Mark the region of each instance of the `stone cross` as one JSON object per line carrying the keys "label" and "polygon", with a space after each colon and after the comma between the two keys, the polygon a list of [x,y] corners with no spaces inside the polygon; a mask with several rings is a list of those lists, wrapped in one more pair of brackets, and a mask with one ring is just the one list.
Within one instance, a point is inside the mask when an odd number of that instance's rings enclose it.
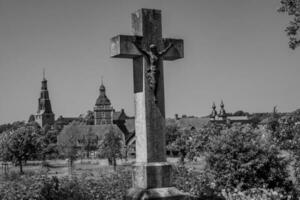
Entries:
{"label": "stone cross", "polygon": [[[153,188],[162,188],[171,187],[171,165],[166,162],[165,119],[164,91],[163,74],[163,60],[173,60],[183,58],[183,40],[179,39],[162,38],[161,11],[152,9],[140,9],[131,15],[133,36],[125,35],[119,35],[111,38],[111,57],[118,58],[133,58],[134,96],[135,100],[135,123],[136,145],[136,162],[133,173],[133,188],[140,188],[144,189]],[[142,54],[141,49],[145,51],[149,51],[151,45],[155,45],[160,52],[165,49],[172,44],[172,45],[158,61],[156,66],[159,72],[156,95],[154,94],[147,77],[147,73],[150,68],[150,64],[146,57]],[[140,49],[135,44],[139,40]]]}

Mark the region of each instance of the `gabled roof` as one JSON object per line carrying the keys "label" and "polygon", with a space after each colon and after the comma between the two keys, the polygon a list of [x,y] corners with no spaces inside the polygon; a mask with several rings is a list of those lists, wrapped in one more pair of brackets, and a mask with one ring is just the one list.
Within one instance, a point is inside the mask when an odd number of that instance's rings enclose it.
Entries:
{"label": "gabled roof", "polygon": [[[79,124],[74,126],[76,126],[76,131],[73,132],[72,139],[74,140],[78,140],[83,139],[84,136],[90,132],[94,133],[98,138],[98,140],[102,140],[104,138],[105,134],[110,133],[108,132],[113,131],[119,134],[125,139],[123,132],[115,125],[107,125],[109,124],[103,125],[85,125]],[[73,125],[67,125],[66,127],[65,125],[62,131],[63,133],[64,131],[64,130],[69,128],[69,127]],[[61,135],[57,136],[60,137],[60,136]]]}
{"label": "gabled roof", "polygon": [[133,118],[127,118],[125,122],[125,125],[129,133],[130,132],[131,133],[135,131],[135,119]]}
{"label": "gabled roof", "polygon": [[114,112],[113,115],[113,120],[126,120],[127,117],[123,109],[120,111]]}
{"label": "gabled roof", "polygon": [[95,103],[96,106],[107,105],[111,105],[111,103],[107,96],[104,94],[100,94],[96,101],[96,105]]}

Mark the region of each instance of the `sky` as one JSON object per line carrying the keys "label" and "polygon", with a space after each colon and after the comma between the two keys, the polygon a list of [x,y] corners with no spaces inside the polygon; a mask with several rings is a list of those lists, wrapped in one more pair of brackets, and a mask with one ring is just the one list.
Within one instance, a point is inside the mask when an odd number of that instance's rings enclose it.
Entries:
{"label": "sky", "polygon": [[29,115],[37,112],[38,100],[43,72],[45,68],[52,108],[56,116],[74,117],[93,109],[99,90],[102,75],[107,94],[116,110],[123,108],[130,117],[134,114],[133,72],[131,59],[110,58],[109,45],[110,38],[119,34],[131,34],[131,13],[141,8],[152,8],[162,10],[163,37],[184,39],[185,58],[178,60],[164,62],[166,117],[173,117],[175,113],[198,116],[209,115],[212,102],[216,102],[218,110],[221,99],[224,101],[227,112],[242,110],[249,112],[270,112],[276,104],[280,112],[290,112],[300,107],[299,77],[300,71],[300,51],[288,49],[288,39],[285,34],[284,29],[288,22],[288,17],[275,11],[279,6],[279,0],[141,0],[0,0],[0,124],[21,120],[28,120]]}

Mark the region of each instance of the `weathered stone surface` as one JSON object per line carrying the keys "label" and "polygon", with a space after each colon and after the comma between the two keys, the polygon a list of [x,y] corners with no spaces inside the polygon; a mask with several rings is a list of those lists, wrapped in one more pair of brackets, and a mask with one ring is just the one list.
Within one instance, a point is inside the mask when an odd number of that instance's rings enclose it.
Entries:
{"label": "weathered stone surface", "polygon": [[170,187],[171,185],[171,175],[172,167],[169,163],[165,162],[158,162],[154,163],[136,163],[133,167],[133,187],[145,188],[153,188]]}
{"label": "weathered stone surface", "polygon": [[119,35],[112,38],[111,39],[111,57],[122,58],[134,58],[140,56],[142,56],[141,55],[134,46],[132,42],[133,42],[134,38],[133,36]]}
{"label": "weathered stone surface", "polygon": [[163,39],[164,44],[166,44],[163,46],[167,46],[167,44],[171,44],[170,43],[174,45],[174,47],[164,55],[164,60],[170,60],[170,61],[185,57],[184,56],[184,43],[182,39],[177,39],[165,38],[167,39]]}
{"label": "weathered stone surface", "polygon": [[[175,188],[171,187],[171,165],[166,163],[165,130],[165,118],[163,66],[163,60],[173,60],[183,58],[183,40],[177,39],[162,39],[161,11],[152,9],[141,9],[132,14],[132,29],[134,36],[119,35],[111,39],[111,57],[124,58],[132,58],[133,62],[135,105],[135,123],[136,145],[136,163],[133,167],[133,187],[128,194],[128,199],[141,199],[140,195],[147,195],[149,196],[142,199],[185,199],[187,195],[182,193]],[[153,51],[149,52],[150,45],[157,47],[157,51]],[[149,79],[149,71],[154,75],[160,75]],[[155,90],[153,91],[152,79],[155,81]]]}
{"label": "weathered stone surface", "polygon": [[128,192],[126,198],[126,200],[189,200],[191,199],[189,195],[180,191],[174,187],[167,187],[163,188],[159,188],[145,189],[147,190],[140,188],[131,188]]}
{"label": "weathered stone surface", "polygon": [[[111,39],[111,56],[119,58],[133,58],[135,103],[135,109],[136,123],[135,127],[137,139],[136,144],[137,162],[165,162],[165,120],[164,122],[165,114],[164,95],[163,64],[162,60],[164,59],[171,60],[178,59],[183,57],[183,40],[177,39],[162,39],[161,20],[161,11],[152,9],[141,9],[132,14],[132,29],[134,36],[119,35]],[[174,45],[159,63],[158,68],[160,72],[157,89],[157,103],[154,102],[154,97],[153,92],[150,88],[149,83],[146,77],[146,73],[149,68],[149,65],[144,57],[142,57],[140,53],[133,44],[133,43],[137,36],[141,41],[141,45],[144,49],[148,48],[150,44],[155,44],[159,49],[163,49],[166,45],[171,43]]]}

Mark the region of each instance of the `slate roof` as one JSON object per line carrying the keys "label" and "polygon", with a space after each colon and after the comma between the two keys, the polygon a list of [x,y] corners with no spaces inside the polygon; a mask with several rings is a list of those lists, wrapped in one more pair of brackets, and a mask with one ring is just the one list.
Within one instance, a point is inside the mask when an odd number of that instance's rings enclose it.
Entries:
{"label": "slate roof", "polygon": [[[210,118],[193,117],[185,117],[187,118],[182,118],[178,120],[174,120],[178,127],[182,128],[189,127],[193,127],[197,129],[199,129],[208,124],[210,120],[208,119]],[[171,119],[167,119],[166,125],[167,124],[171,122],[172,121],[168,121]]]}
{"label": "slate roof", "polygon": [[105,105],[111,105],[111,103],[107,96],[106,97],[105,87],[102,83],[100,87],[99,91],[100,89],[100,94],[97,99],[96,102],[95,106],[96,104],[96,106]]}
{"label": "slate roof", "polygon": [[135,119],[133,118],[127,118],[125,122],[125,125],[129,133],[131,133],[135,131]]}
{"label": "slate roof", "polygon": [[[77,131],[72,132],[72,139],[75,140],[79,140],[83,139],[83,137],[91,131],[93,133],[95,133],[98,138],[98,140],[102,140],[104,138],[105,134],[109,133],[112,129],[115,132],[119,133],[123,138],[124,136],[124,135],[117,125],[107,125],[109,124],[103,125],[83,125],[79,124],[75,126]],[[69,128],[72,125],[68,125],[63,127],[62,133],[63,133],[65,129]],[[60,133],[58,137],[62,136],[61,135]],[[125,138],[124,139],[125,141]]]}
{"label": "slate roof", "polygon": [[104,105],[111,105],[111,103],[107,96],[104,94],[100,94],[96,101],[95,105],[97,106]]}

